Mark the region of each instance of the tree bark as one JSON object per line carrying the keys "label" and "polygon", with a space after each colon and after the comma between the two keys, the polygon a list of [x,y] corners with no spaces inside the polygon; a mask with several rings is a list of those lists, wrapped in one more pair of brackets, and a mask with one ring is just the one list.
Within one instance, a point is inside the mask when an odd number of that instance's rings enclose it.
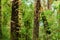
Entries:
{"label": "tree bark", "polygon": [[40,1],[41,0],[36,0],[35,8],[34,17],[34,24],[33,35],[33,40],[39,40],[39,22],[40,12],[39,11],[41,6]]}
{"label": "tree bark", "polygon": [[18,24],[18,17],[19,9],[18,11],[19,7],[19,0],[13,0],[12,3],[12,8],[11,21],[11,40],[19,40],[19,30],[20,26]]}
{"label": "tree bark", "polygon": [[48,9],[52,10],[51,9],[52,0],[48,0],[48,4],[47,2],[48,6]]}
{"label": "tree bark", "polygon": [[57,13],[58,17],[58,24],[59,22],[58,26],[60,27],[60,3],[59,6],[59,10],[57,11],[58,15]]}
{"label": "tree bark", "polygon": [[[47,0],[48,1],[47,4],[43,4],[46,5],[43,7],[41,12],[42,13],[42,20],[43,20],[44,30],[45,31],[46,35],[43,36],[46,36],[44,40],[49,40],[48,34],[51,34],[51,31],[49,30],[49,25],[48,25],[48,22],[46,16],[44,15],[44,11],[48,9],[51,9],[51,3],[52,3],[52,0],[51,1],[50,0]],[[45,6],[47,6],[47,9],[46,8]],[[46,0],[45,0],[46,1]],[[46,3],[46,2],[45,3]],[[48,5],[47,4],[48,4]]]}

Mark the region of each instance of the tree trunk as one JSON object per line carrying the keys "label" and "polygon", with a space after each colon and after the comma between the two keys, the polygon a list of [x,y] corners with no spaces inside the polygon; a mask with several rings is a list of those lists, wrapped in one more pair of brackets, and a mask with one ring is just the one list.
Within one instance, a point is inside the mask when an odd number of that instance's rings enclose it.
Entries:
{"label": "tree trunk", "polygon": [[33,40],[40,40],[38,39],[39,37],[39,22],[40,12],[39,11],[41,6],[40,1],[41,0],[36,0],[35,8],[34,17],[34,24],[33,35]]}
{"label": "tree trunk", "polygon": [[[47,10],[46,7],[48,5],[44,4],[45,5],[47,5],[43,7],[43,5],[40,10],[41,10],[41,12],[43,23],[44,27],[44,31],[46,35],[44,35],[44,40],[48,40],[49,38],[48,39],[48,34],[52,33],[51,32],[49,29],[47,20],[45,14],[44,16],[44,11]],[[44,3],[47,3],[45,1],[47,0],[45,0]],[[41,5],[42,5],[42,4],[41,3]]]}
{"label": "tree trunk", "polygon": [[47,0],[43,0],[43,9],[46,10],[47,10]]}
{"label": "tree trunk", "polygon": [[57,11],[58,15],[58,24],[59,22],[58,26],[60,27],[60,3],[59,6],[59,10]]}
{"label": "tree trunk", "polygon": [[52,10],[51,9],[52,0],[48,0],[48,4],[47,2],[48,6],[48,9]]}
{"label": "tree trunk", "polygon": [[2,18],[1,7],[1,0],[0,1],[0,40],[2,39]]}
{"label": "tree trunk", "polygon": [[[48,9],[52,9],[50,8],[51,7],[52,0],[51,1],[50,0],[47,0],[48,1],[47,4],[45,4],[46,2],[45,1],[47,1],[45,0],[44,2],[44,7],[43,8],[41,8],[43,10],[41,12],[42,13],[42,20],[43,20],[43,24],[44,24],[44,31],[45,31],[46,35],[44,35],[45,36],[45,39],[44,40],[49,40],[48,34],[51,34],[51,31],[49,30],[49,26],[45,15],[44,15],[44,11]],[[48,7],[46,8],[46,6]],[[48,4],[48,5],[47,5]]]}
{"label": "tree trunk", "polygon": [[19,40],[19,30],[20,26],[18,24],[18,17],[19,9],[18,11],[19,7],[19,0],[13,0],[12,3],[12,8],[11,21],[11,40]]}

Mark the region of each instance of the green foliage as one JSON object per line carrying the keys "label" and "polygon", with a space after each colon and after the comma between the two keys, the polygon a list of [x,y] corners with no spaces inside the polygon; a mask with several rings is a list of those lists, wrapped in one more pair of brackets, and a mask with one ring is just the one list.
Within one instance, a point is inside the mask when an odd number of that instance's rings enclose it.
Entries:
{"label": "green foliage", "polygon": [[11,11],[11,3],[10,5],[9,0],[2,0],[2,4],[1,2],[2,8],[2,30],[3,36],[3,40],[10,40],[10,29],[9,31],[10,27],[10,23]]}
{"label": "green foliage", "polygon": [[52,5],[55,9],[59,8],[60,1],[54,1],[52,4]]}
{"label": "green foliage", "polygon": [[[32,3],[32,0],[31,1],[25,0],[21,0],[21,4],[19,8],[19,9],[22,14],[22,18],[23,26],[21,28],[21,32],[22,36],[21,40],[25,40],[25,37],[28,31],[28,33],[29,39],[32,40],[32,38],[33,32],[32,34],[34,23],[34,9],[35,11],[34,7],[34,3],[33,5],[34,1]],[[8,0],[2,0],[2,5],[1,3],[2,7],[2,28],[3,36],[3,40],[10,40],[10,30],[12,29],[10,29],[11,15],[11,6],[12,6],[10,1]],[[54,12],[51,10],[45,10],[44,13],[45,17],[46,16],[48,23],[49,26],[51,31],[50,38],[52,40],[58,40],[56,39],[60,40],[60,32],[56,30],[59,30],[60,29],[59,25],[60,26],[58,22],[58,21],[60,17],[60,13],[59,15],[60,11],[58,13],[57,11],[57,16],[54,10]],[[44,36],[46,36],[44,31],[44,27],[42,26],[40,26],[39,29],[39,38],[40,40],[44,40]],[[54,1],[52,5],[55,11],[56,9],[56,11],[60,10],[60,2],[58,2]],[[43,24],[41,16],[40,19],[40,25],[42,21]]]}

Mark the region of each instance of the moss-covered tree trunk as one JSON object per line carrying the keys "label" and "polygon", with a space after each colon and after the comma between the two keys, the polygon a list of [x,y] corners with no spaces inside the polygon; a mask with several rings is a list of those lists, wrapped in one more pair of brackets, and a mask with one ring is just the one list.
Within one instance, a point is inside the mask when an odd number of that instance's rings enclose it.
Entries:
{"label": "moss-covered tree trunk", "polygon": [[[59,9],[57,11],[58,15],[57,13],[58,17],[58,26],[60,29],[60,3],[59,5]],[[58,32],[60,30],[59,28]]]}
{"label": "moss-covered tree trunk", "polygon": [[19,9],[18,11],[19,7],[19,0],[13,0],[12,3],[12,8],[11,21],[11,40],[19,40],[19,30],[20,26],[18,24],[18,17]]}
{"label": "moss-covered tree trunk", "polygon": [[[49,27],[47,19],[45,15],[44,16],[44,12],[46,9],[45,5],[46,7],[47,5],[47,9],[49,9],[50,11],[51,7],[52,0],[47,0],[47,2],[49,4],[45,4],[44,2],[45,7],[44,5],[42,12],[42,17],[44,28],[45,34],[47,34],[43,36],[45,36],[45,39],[43,40],[49,40],[49,34],[51,34],[51,30],[50,32]],[[46,0],[45,0],[45,1],[46,1]]]}
{"label": "moss-covered tree trunk", "polygon": [[59,27],[60,25],[60,3],[59,5],[59,9],[58,14],[59,12],[58,16],[59,14]]}
{"label": "moss-covered tree trunk", "polygon": [[51,9],[51,5],[53,1],[54,0],[48,0],[48,9],[52,10]]}
{"label": "moss-covered tree trunk", "polygon": [[1,0],[0,1],[0,40],[2,39],[2,18],[1,7]]}
{"label": "moss-covered tree trunk", "polygon": [[33,40],[39,40],[39,22],[40,12],[39,11],[41,6],[40,1],[41,0],[36,0],[35,5],[34,17],[34,23],[33,34]]}
{"label": "moss-covered tree trunk", "polygon": [[47,10],[47,0],[43,0],[43,9],[46,10]]}

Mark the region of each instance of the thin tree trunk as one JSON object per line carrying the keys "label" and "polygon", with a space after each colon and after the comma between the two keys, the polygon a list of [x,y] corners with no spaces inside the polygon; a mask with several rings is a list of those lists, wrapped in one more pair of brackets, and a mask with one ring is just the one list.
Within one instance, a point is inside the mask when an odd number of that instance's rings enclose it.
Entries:
{"label": "thin tree trunk", "polygon": [[[41,10],[42,19],[43,21],[44,29],[45,35],[44,36],[44,40],[48,40],[48,34],[52,33],[51,32],[47,30],[49,29],[47,20],[45,14],[44,16],[44,11],[47,10],[45,6],[44,7],[42,6],[40,10]],[[46,0],[43,2],[45,3]],[[44,5],[48,6],[45,4],[44,4]],[[41,3],[41,5],[42,5],[42,4]]]}
{"label": "thin tree trunk", "polygon": [[58,11],[59,15],[59,27],[60,25],[60,3],[59,6],[59,13]]}
{"label": "thin tree trunk", "polygon": [[59,22],[58,26],[60,27],[60,3],[59,6],[59,10],[57,11],[58,15],[57,13],[58,17],[58,24]]}
{"label": "thin tree trunk", "polygon": [[12,21],[11,24],[11,40],[19,40],[19,30],[20,26],[18,24],[18,17],[19,9],[18,11],[19,7],[19,0],[13,0],[12,3],[12,8],[11,21]]}
{"label": "thin tree trunk", "polygon": [[[44,30],[46,34],[46,36],[44,35],[45,36],[45,39],[44,40],[49,40],[48,34],[51,34],[51,31],[49,30],[49,26],[45,15],[44,15],[44,11],[46,10],[46,6],[47,6],[47,9],[51,9],[50,7],[51,7],[52,0],[51,1],[50,0],[47,0],[48,1],[47,4],[44,4],[45,6],[44,9],[42,8],[42,12],[41,12],[42,13],[42,20],[43,20],[43,24],[44,24]],[[46,1],[46,0],[45,0]],[[45,3],[46,3],[46,2]],[[47,5],[48,4],[48,5]]]}
{"label": "thin tree trunk", "polygon": [[[57,19],[58,27],[59,29],[55,31],[58,32],[58,36],[60,35],[60,3],[59,5],[59,9],[58,7],[57,13],[58,19],[57,17],[58,21]],[[59,37],[57,39],[59,40],[60,38]],[[57,0],[57,1],[58,1],[59,0]]]}
{"label": "thin tree trunk", "polygon": [[48,0],[48,4],[47,2],[48,6],[48,9],[52,10],[51,9],[52,0]]}
{"label": "thin tree trunk", "polygon": [[39,40],[39,22],[40,12],[39,11],[41,6],[40,1],[41,0],[36,0],[35,8],[34,17],[34,24],[33,35],[33,40]]}
{"label": "thin tree trunk", "polygon": [[2,18],[1,7],[1,0],[0,1],[0,40],[1,40],[2,36]]}
{"label": "thin tree trunk", "polygon": [[43,9],[46,10],[47,10],[47,0],[43,0]]}

